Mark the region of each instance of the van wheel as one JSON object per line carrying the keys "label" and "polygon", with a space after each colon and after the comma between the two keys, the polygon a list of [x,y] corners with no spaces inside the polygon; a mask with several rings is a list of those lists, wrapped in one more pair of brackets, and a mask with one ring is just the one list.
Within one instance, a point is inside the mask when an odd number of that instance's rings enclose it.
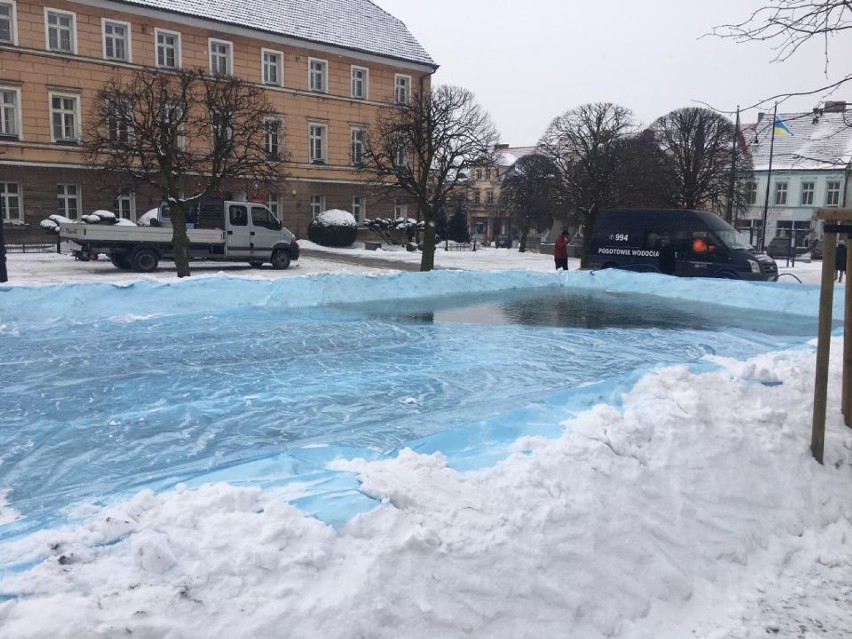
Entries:
{"label": "van wheel", "polygon": [[272,267],[277,270],[284,270],[289,267],[291,260],[289,252],[283,249],[279,249],[273,253],[271,261]]}
{"label": "van wheel", "polygon": [[250,261],[249,264],[251,267],[257,269],[262,267],[263,263],[264,262],[258,261]]}
{"label": "van wheel", "polygon": [[740,279],[738,275],[731,271],[721,271],[717,273],[714,277],[724,279]]}
{"label": "van wheel", "polygon": [[150,249],[143,248],[136,251],[133,256],[132,261],[133,266],[138,272],[147,273],[154,271],[158,265],[158,256],[156,252]]}
{"label": "van wheel", "polygon": [[133,268],[129,258],[126,254],[111,254],[110,259],[111,263],[117,268],[124,270],[129,270]]}

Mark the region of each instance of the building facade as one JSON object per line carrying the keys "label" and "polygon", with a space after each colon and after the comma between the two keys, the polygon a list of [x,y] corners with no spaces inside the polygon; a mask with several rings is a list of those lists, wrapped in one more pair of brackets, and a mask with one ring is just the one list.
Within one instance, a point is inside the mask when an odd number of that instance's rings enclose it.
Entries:
{"label": "building facade", "polygon": [[39,221],[55,213],[74,219],[98,209],[107,209],[133,220],[158,204],[159,194],[143,190],[101,188],[94,171],[86,165],[81,143],[98,90],[109,80],[147,66],[168,69],[199,68],[214,74],[231,74],[260,87],[282,121],[282,143],[288,158],[288,180],[267,193],[252,192],[251,185],[232,186],[268,203],[290,229],[304,233],[310,220],[325,209],[337,208],[351,211],[359,219],[389,215],[406,204],[404,198],[374,199],[366,178],[356,167],[364,135],[382,106],[410,99],[415,92],[428,91],[436,65],[402,23],[366,0],[255,0],[247,13],[244,4],[218,0],[0,0],[0,208],[8,242],[37,232]]}
{"label": "building facade", "polygon": [[[775,237],[791,238],[794,246],[803,250],[822,237],[822,226],[815,215],[820,207],[842,207],[848,205],[850,184],[849,175],[852,158],[852,116],[845,102],[829,102],[822,108],[806,113],[784,113],[778,115],[789,131],[772,137],[772,114],[761,115],[756,123],[746,128],[745,133],[754,164],[754,177],[749,190],[749,209],[736,220],[736,227],[749,237],[753,245],[763,249]],[[766,221],[765,243],[763,229],[764,217]]]}
{"label": "building facade", "polygon": [[[507,144],[497,144],[495,148],[495,164],[484,164],[471,169],[465,186],[466,192],[468,224],[472,235],[480,242],[510,242],[517,239],[517,233],[512,223],[510,212],[506,206],[501,194],[502,181],[508,171],[520,157],[537,152],[536,147],[511,147]],[[538,237],[537,233],[533,230],[533,242]]]}

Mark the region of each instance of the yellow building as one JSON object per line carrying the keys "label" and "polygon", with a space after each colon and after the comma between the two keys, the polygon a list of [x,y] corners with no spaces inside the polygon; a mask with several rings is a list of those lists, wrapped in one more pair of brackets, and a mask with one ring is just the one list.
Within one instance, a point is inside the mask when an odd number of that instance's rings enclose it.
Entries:
{"label": "yellow building", "polygon": [[98,186],[95,173],[85,165],[80,143],[98,89],[117,73],[149,66],[171,69],[196,68],[234,75],[262,87],[270,103],[281,116],[290,177],[278,190],[262,195],[290,228],[304,230],[313,216],[332,207],[352,211],[358,218],[391,216],[406,204],[403,199],[372,200],[369,187],[353,166],[362,130],[369,128],[380,106],[408,99],[415,92],[428,90],[436,65],[403,23],[366,0],[255,0],[249,4],[222,0],[0,0],[0,207],[8,241],[34,234],[40,221],[54,212],[74,219],[98,209],[112,210],[133,221],[158,202],[158,193],[122,189],[111,193]]}

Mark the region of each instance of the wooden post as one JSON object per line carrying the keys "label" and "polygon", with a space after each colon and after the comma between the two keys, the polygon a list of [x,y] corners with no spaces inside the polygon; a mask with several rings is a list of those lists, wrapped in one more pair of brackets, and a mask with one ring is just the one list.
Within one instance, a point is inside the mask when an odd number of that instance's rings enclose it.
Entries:
{"label": "wooden post", "polygon": [[842,398],[841,403],[845,424],[852,427],[852,325],[849,320],[852,319],[852,285],[849,278],[850,270],[852,263],[852,253],[849,249],[849,235],[846,235],[847,251],[847,263],[845,289],[844,314],[843,372],[842,377]]}
{"label": "wooden post", "polygon": [[819,318],[812,429],[811,451],[815,459],[822,465],[824,455],[825,425],[831,333],[836,249],[837,236],[836,232],[826,232],[824,236],[824,248],[820,297],[819,306]]}

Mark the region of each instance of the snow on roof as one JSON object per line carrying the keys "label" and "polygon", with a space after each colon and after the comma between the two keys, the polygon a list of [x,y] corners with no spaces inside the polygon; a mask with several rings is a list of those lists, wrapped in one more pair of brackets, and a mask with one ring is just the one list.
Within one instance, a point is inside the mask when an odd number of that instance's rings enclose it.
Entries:
{"label": "snow on roof", "polygon": [[496,162],[497,166],[509,167],[513,165],[516,161],[522,157],[536,153],[538,149],[536,146],[525,146],[523,147],[509,147],[502,149],[498,149]]}
{"label": "snow on roof", "polygon": [[[852,161],[852,113],[835,112],[825,113],[816,117],[813,112],[777,114],[787,126],[793,135],[775,135],[772,153],[772,170],[836,170],[844,167]],[[756,124],[743,126],[743,130],[753,155],[754,169],[758,171],[767,171],[770,157],[772,114],[767,114]]]}
{"label": "snow on roof", "polygon": [[437,67],[429,55],[411,34],[405,24],[368,0],[109,0],[114,3],[142,6],[216,21],[323,44],[331,45],[411,62]]}

